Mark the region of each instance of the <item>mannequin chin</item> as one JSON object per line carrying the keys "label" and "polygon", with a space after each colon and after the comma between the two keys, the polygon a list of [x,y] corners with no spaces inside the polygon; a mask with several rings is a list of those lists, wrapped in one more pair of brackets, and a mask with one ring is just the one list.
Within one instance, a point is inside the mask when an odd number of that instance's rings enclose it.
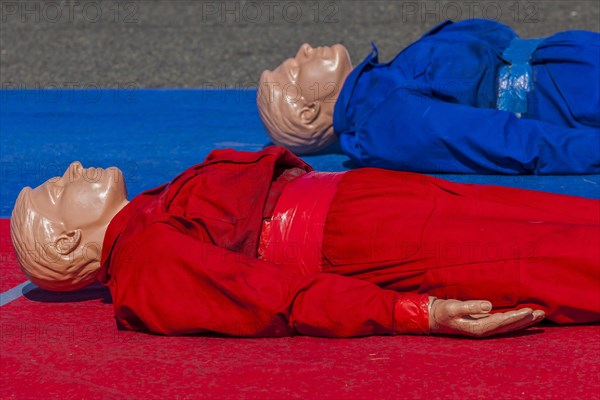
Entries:
{"label": "mannequin chin", "polygon": [[333,128],[333,113],[336,101],[345,80],[352,70],[352,65],[348,52],[344,46],[339,44],[329,47],[314,48],[307,44],[303,44],[294,57],[286,60],[272,71],[267,70],[262,73],[259,83],[257,102],[259,113],[269,136],[273,143],[287,148],[297,154],[305,154],[318,151],[337,140]]}
{"label": "mannequin chin", "polygon": [[100,266],[101,251],[105,232],[111,220],[127,203],[127,191],[122,172],[114,167],[106,169],[96,168],[84,169],[81,163],[75,162],[68,167],[63,176],[50,179],[34,189],[27,187],[22,190],[17,199],[11,218],[11,236],[22,270],[33,283],[45,289],[59,291],[75,290],[94,282],[96,272]]}

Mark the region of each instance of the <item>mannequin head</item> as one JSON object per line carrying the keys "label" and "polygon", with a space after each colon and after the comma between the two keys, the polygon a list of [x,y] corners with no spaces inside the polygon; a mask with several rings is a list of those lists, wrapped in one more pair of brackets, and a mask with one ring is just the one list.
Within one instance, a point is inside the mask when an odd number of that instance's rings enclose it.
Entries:
{"label": "mannequin head", "polygon": [[127,192],[123,176],[120,170],[114,167],[106,169],[96,168],[84,169],[81,163],[75,162],[68,167],[63,176],[50,179],[34,189],[26,187],[20,192],[11,216],[11,236],[22,270],[33,283],[45,289],[60,291],[75,290],[94,282],[96,272],[100,266],[100,260],[102,244],[106,230],[110,221],[127,202]]}
{"label": "mannequin head", "polygon": [[333,128],[333,110],[339,93],[346,78],[353,69],[348,52],[344,46],[337,44],[331,47],[312,48],[309,44],[302,44],[294,58],[288,59],[272,71],[267,70],[262,73],[259,83],[257,103],[261,118],[273,143],[287,148],[297,154],[304,154],[318,151],[336,140]]}

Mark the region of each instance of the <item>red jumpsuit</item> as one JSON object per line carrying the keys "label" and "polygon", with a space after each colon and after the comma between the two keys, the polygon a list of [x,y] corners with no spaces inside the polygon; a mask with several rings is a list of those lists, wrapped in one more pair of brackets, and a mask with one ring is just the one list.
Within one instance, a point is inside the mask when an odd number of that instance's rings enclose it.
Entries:
{"label": "red jumpsuit", "polygon": [[488,299],[504,308],[526,305],[544,309],[556,322],[584,322],[600,320],[600,256],[599,251],[600,201],[499,187],[455,184],[427,176],[372,169],[357,170],[337,175],[309,173],[312,168],[282,148],[273,147],[254,153],[225,150],[211,152],[204,163],[188,169],[170,183],[136,196],[111,222],[105,235],[99,280],[110,287],[117,321],[127,328],[169,334],[211,332],[250,337],[300,334],[337,337],[428,332],[428,294],[461,299]]}

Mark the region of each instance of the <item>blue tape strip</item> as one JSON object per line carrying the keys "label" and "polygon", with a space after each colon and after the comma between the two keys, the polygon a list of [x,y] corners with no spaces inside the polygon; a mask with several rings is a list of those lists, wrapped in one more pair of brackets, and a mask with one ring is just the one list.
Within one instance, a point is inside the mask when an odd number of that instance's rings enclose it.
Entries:
{"label": "blue tape strip", "polygon": [[0,307],[5,305],[17,299],[26,294],[37,287],[37,286],[33,284],[29,281],[27,281],[21,284],[20,284],[5,292],[0,294]]}
{"label": "blue tape strip", "polygon": [[519,116],[527,112],[527,95],[533,89],[532,74],[532,69],[529,61],[533,52],[544,39],[525,39],[515,38],[505,50],[502,57],[511,64],[500,67],[498,75],[498,94],[497,109],[518,114]]}

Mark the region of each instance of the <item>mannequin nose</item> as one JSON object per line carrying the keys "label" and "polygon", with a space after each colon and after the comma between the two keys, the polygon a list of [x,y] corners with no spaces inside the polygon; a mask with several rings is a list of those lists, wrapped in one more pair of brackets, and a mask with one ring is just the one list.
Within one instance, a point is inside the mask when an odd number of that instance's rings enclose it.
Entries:
{"label": "mannequin nose", "polygon": [[67,177],[69,182],[73,180],[80,175],[83,168],[82,164],[78,161],[75,161],[70,164],[65,174],[66,178]]}
{"label": "mannequin nose", "polygon": [[77,161],[76,161],[71,164],[71,169],[76,173],[80,173],[84,168],[81,162]]}
{"label": "mannequin nose", "polygon": [[300,55],[309,56],[313,49],[308,43],[305,43],[300,46],[298,53]]}

